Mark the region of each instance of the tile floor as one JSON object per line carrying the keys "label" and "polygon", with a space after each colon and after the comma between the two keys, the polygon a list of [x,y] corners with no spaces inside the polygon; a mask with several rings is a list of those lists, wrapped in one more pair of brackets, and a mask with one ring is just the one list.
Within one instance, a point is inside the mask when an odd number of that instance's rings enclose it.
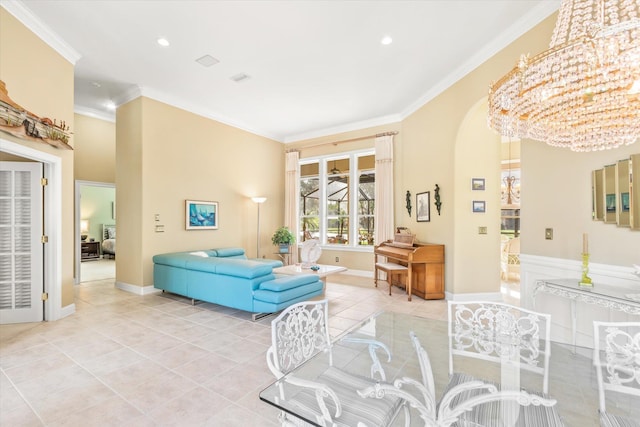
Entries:
{"label": "tile floor", "polygon": [[[76,313],[60,321],[0,326],[0,426],[243,426],[277,426],[277,411],[259,400],[258,393],[274,380],[266,365],[265,354],[270,342],[270,316],[253,323],[247,313],[205,303],[192,306],[189,300],[165,294],[139,296],[116,289],[113,278],[84,282],[75,287]],[[446,320],[446,304],[445,300],[427,301],[415,297],[410,303],[401,289],[393,287],[393,296],[387,295],[388,287],[374,288],[371,279],[344,274],[330,277],[325,295],[330,301],[330,326],[332,335],[337,335],[360,320],[380,310],[391,310]]]}

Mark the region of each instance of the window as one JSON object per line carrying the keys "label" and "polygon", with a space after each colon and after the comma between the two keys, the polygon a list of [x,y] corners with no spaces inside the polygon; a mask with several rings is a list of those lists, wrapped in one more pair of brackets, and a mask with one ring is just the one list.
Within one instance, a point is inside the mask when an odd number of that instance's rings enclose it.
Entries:
{"label": "window", "polygon": [[300,196],[299,205],[300,242],[316,237],[322,244],[349,247],[373,247],[375,195],[375,156],[371,151],[344,154],[333,157],[306,159],[300,160]]}

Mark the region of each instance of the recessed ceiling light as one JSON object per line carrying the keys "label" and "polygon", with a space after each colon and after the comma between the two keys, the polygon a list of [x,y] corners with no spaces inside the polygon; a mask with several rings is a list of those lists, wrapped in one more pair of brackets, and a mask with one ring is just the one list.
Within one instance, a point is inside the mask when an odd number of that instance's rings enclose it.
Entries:
{"label": "recessed ceiling light", "polygon": [[386,45],[388,45],[392,43],[393,39],[389,36],[384,36],[381,40],[381,44]]}
{"label": "recessed ceiling light", "polygon": [[102,85],[98,82],[92,82],[91,84],[96,88],[100,88],[101,86]]}
{"label": "recessed ceiling light", "polygon": [[239,73],[229,78],[232,80],[236,82],[237,83],[244,81],[250,78],[250,76],[244,73]]}
{"label": "recessed ceiling light", "polygon": [[205,55],[195,60],[197,62],[202,65],[206,67],[209,67],[219,63],[219,60],[215,58],[210,55]]}
{"label": "recessed ceiling light", "polygon": [[105,103],[105,107],[110,110],[115,110],[116,108],[116,104],[112,101],[108,101]]}
{"label": "recessed ceiling light", "polygon": [[169,41],[165,38],[161,38],[163,37],[157,39],[157,43],[161,46],[166,47],[170,45]]}

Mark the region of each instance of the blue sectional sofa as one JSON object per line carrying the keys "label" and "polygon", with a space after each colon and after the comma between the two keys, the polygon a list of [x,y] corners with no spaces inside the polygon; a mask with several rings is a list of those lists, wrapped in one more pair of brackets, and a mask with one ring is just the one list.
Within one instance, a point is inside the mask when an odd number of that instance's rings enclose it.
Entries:
{"label": "blue sectional sofa", "polygon": [[323,293],[323,284],[316,275],[312,274],[286,276],[274,274],[272,269],[283,265],[281,261],[261,259],[247,259],[243,248],[221,248],[208,250],[160,254],[153,256],[154,268],[154,287],[166,291],[194,299],[234,308],[254,313],[271,313],[279,311],[296,302],[307,300]]}

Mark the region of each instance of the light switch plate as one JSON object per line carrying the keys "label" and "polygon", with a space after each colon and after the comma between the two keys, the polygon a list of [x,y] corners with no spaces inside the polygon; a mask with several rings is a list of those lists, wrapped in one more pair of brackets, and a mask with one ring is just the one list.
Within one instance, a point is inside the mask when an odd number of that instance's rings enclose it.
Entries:
{"label": "light switch plate", "polygon": [[548,240],[553,240],[553,228],[546,228],[545,231],[545,239]]}
{"label": "light switch plate", "polygon": [[487,234],[487,227],[485,226],[480,226],[478,229],[478,233],[481,234]]}

